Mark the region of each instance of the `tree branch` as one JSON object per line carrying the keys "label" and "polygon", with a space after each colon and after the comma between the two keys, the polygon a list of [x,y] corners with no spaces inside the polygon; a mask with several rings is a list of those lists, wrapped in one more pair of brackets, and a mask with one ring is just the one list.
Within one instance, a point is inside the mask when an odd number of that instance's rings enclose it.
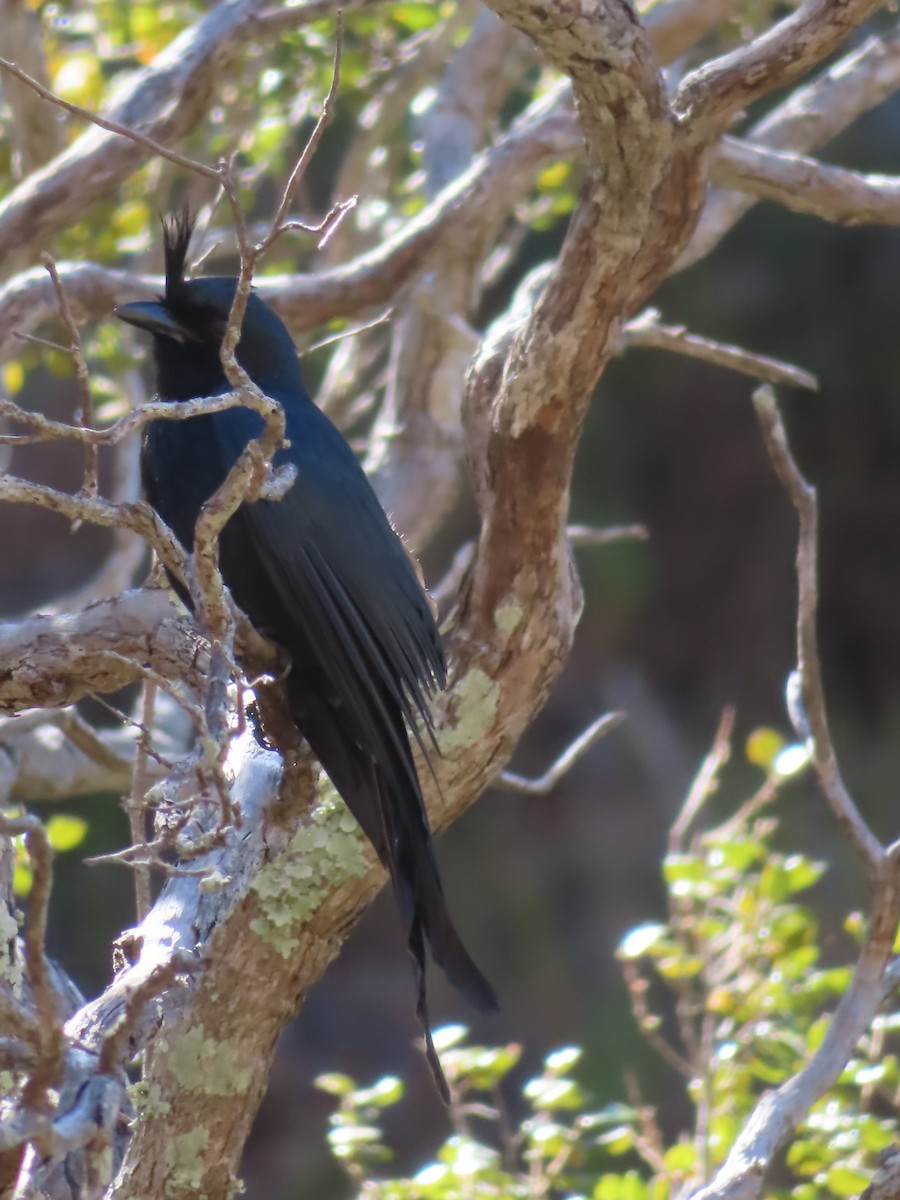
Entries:
{"label": "tree branch", "polygon": [[797,608],[797,658],[804,708],[810,731],[809,743],[813,762],[824,794],[846,838],[860,854],[870,874],[875,875],[884,856],[882,847],[862,817],[843,782],[829,728],[817,641],[818,583],[817,556],[818,530],[818,508],[816,491],[803,477],[790,451],[783,423],[771,387],[765,386],[754,392],[754,404],[768,453],[776,473],[798,515],[799,525],[797,560],[798,599]]}
{"label": "tree branch", "polygon": [[839,47],[849,34],[882,7],[883,0],[804,0],[799,8],[747,45],[705,64],[688,75],[681,83],[674,102],[675,109],[689,125],[691,138],[707,141],[725,129],[735,115],[772,91],[795,82]]}
{"label": "tree branch", "polygon": [[812,374],[796,366],[728,344],[720,343],[690,333],[682,326],[673,326],[662,324],[658,310],[648,309],[623,327],[622,347],[633,347],[663,349],[704,361],[774,384],[785,384],[814,391],[818,390],[818,381]]}
{"label": "tree branch", "polygon": [[[745,135],[747,142],[775,150],[798,152],[809,151],[835,137],[860,116],[885,100],[900,87],[900,30],[895,26],[886,36],[870,38],[831,65],[809,84],[794,90],[786,99],[750,128]],[[710,192],[696,230],[687,249],[675,266],[680,270],[709,254],[728,231],[757,200],[754,196],[713,188]]]}
{"label": "tree branch", "polygon": [[722,140],[712,171],[712,178],[720,185],[778,203],[794,211],[816,216],[828,221],[849,225],[869,224],[888,225],[900,224],[900,177],[861,173],[825,164],[804,155],[773,150],[738,139],[726,137]]}
{"label": "tree branch", "polygon": [[142,665],[171,680],[183,682],[191,692],[201,695],[207,666],[205,649],[190,618],[180,614],[164,591],[140,590],[94,604],[80,613],[66,613],[55,616],[36,616],[15,624],[0,624],[0,713],[10,714],[36,707],[63,707],[90,693],[112,692],[139,678]]}

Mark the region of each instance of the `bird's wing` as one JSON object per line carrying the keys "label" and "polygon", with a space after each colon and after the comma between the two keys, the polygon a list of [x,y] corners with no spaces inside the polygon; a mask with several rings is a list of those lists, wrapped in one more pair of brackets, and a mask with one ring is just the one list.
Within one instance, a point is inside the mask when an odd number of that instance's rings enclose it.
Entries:
{"label": "bird's wing", "polygon": [[[394,726],[384,704],[396,705],[415,732],[417,716],[430,731],[429,696],[445,683],[446,671],[440,640],[427,598],[400,539],[392,529],[353,453],[328,420],[313,407],[301,429],[289,429],[292,447],[278,457],[297,466],[297,478],[282,500],[243,505],[238,514],[284,607],[327,668],[338,699],[364,725],[374,711]],[[236,442],[246,440],[233,421],[216,425],[229,458]]]}

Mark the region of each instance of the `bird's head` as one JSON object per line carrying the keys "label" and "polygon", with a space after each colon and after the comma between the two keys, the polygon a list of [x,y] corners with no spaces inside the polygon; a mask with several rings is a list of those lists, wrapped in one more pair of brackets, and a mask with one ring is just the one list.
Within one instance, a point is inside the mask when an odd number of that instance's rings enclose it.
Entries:
{"label": "bird's head", "polygon": [[[153,335],[158,390],[161,398],[178,400],[217,394],[230,390],[220,362],[220,351],[237,285],[235,277],[201,277],[185,280],[185,265],[194,223],[186,211],[163,221],[166,276],[165,294],[154,301],[140,301],[119,306],[114,314],[124,321]],[[291,395],[303,390],[295,347],[282,321],[255,293],[250,293],[235,357],[252,379],[268,396]]]}

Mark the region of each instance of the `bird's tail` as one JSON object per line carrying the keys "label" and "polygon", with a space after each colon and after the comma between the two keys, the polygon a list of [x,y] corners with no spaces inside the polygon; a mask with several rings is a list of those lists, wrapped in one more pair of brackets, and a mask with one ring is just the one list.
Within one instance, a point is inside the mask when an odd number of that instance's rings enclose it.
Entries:
{"label": "bird's tail", "polygon": [[432,1039],[427,1000],[426,963],[426,941],[434,960],[450,981],[477,1011],[487,1014],[497,1011],[498,1003],[493,989],[468,952],[449,915],[436,862],[431,834],[417,781],[412,787],[408,770],[401,772],[375,767],[373,782],[378,798],[378,807],[385,834],[381,844],[372,839],[382,861],[389,871],[406,932],[408,949],[413,960],[417,991],[416,1013],[423,1030],[427,1059],[437,1087],[445,1103],[449,1103],[449,1092]]}
{"label": "bird's tail", "polygon": [[397,714],[398,727],[374,755],[360,747],[337,717],[320,704],[304,703],[300,678],[292,673],[287,680],[294,714],[299,728],[390,874],[415,969],[417,992],[417,1014],[424,1032],[427,1058],[439,1091],[446,1103],[450,1096],[432,1040],[427,1003],[426,972],[426,943],[430,948],[435,962],[478,1012],[491,1013],[498,1007],[494,991],[467,951],[447,911],[426,814],[402,717]]}

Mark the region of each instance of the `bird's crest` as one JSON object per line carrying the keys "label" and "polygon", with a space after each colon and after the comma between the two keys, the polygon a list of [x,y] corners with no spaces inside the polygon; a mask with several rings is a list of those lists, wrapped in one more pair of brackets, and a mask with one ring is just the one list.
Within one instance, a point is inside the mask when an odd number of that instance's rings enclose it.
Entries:
{"label": "bird's crest", "polygon": [[185,281],[185,271],[187,255],[196,220],[186,205],[180,210],[162,218],[166,280],[166,298],[171,299],[178,293]]}

